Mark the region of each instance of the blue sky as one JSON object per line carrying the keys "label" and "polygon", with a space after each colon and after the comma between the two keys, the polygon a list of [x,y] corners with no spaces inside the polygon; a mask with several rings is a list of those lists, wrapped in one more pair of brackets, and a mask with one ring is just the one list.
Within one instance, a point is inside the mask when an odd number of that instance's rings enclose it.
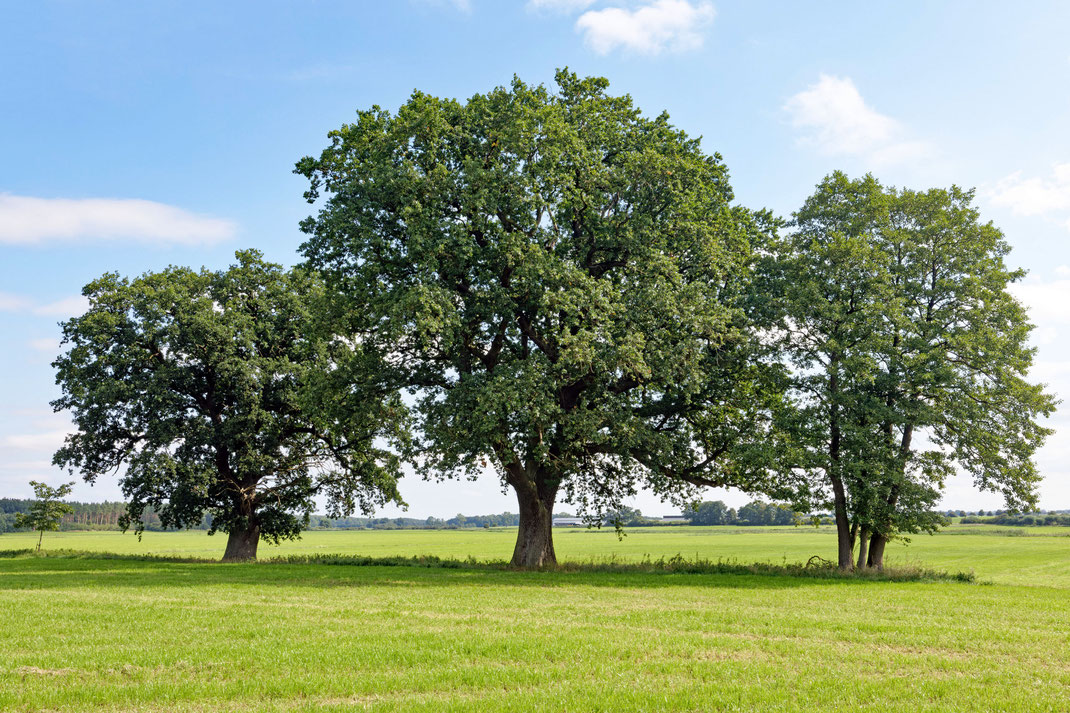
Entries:
{"label": "blue sky", "polygon": [[[1070,396],[1070,42],[1070,5],[1058,2],[833,3],[707,2],[703,0],[402,0],[390,2],[53,2],[5,3],[0,41],[0,495],[28,496],[30,478],[59,483],[65,476],[47,464],[70,424],[46,405],[57,393],[49,363],[57,351],[58,321],[80,310],[80,286],[106,271],[134,274],[172,264],[225,267],[237,248],[254,246],[276,261],[293,264],[301,238],[296,223],[309,212],[293,162],[326,146],[326,133],[375,103],[393,110],[415,89],[462,99],[519,77],[531,82],[550,82],[557,66],[609,78],[614,92],[629,93],[648,114],[667,110],[676,124],[725,157],[740,203],[790,215],[824,174],[839,168],[856,175],[872,170],[886,184],[923,188],[953,184],[976,187],[983,216],[1002,228],[1015,249],[1009,261],[1030,271],[1016,293],[1031,309],[1039,355],[1034,377]],[[415,516],[516,510],[493,477],[471,483],[404,483],[403,492]],[[1070,421],[1064,407],[1050,423],[1058,431],[1041,454],[1043,508],[1070,508]],[[949,484],[947,507],[999,507],[998,497],[975,493],[963,478]],[[78,500],[118,499],[114,481],[76,487]],[[669,513],[672,508],[645,494],[634,501],[647,513]],[[709,495],[739,505],[746,496],[717,492]]]}

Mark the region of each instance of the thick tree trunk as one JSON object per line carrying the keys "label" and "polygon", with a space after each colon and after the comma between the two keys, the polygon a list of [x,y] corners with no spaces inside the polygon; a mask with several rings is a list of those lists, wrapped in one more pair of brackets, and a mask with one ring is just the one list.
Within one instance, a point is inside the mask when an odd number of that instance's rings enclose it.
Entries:
{"label": "thick tree trunk", "polygon": [[886,537],[878,533],[874,533],[871,539],[868,562],[870,567],[873,567],[879,570],[883,570],[884,564],[883,558],[884,558],[885,547],[888,541]]}
{"label": "thick tree trunk", "polygon": [[236,562],[251,561],[256,559],[258,543],[260,538],[260,528],[257,523],[243,530],[234,530],[229,533],[227,545],[223,558],[223,562]]}
{"label": "thick tree trunk", "polygon": [[[884,569],[884,555],[888,538],[886,534],[874,532],[871,541],[868,561],[870,566],[880,570]],[[908,423],[904,428],[899,449],[899,459],[900,477],[903,477],[907,462],[911,452],[913,425]],[[887,511],[894,514],[900,489],[898,484],[893,484],[886,501]],[[885,523],[884,533],[892,533],[892,519]]]}
{"label": "thick tree trunk", "polygon": [[513,484],[517,496],[519,508],[519,524],[518,535],[511,562],[512,566],[520,568],[539,568],[556,566],[557,562],[552,539],[552,515],[557,488],[548,486],[541,479],[534,482],[525,479]]}
{"label": "thick tree trunk", "polygon": [[850,570],[853,566],[853,547],[851,527],[847,511],[846,495],[842,481],[839,477],[833,477],[834,504],[838,546],[838,565],[841,570]]}
{"label": "thick tree trunk", "polygon": [[833,355],[829,368],[829,419],[830,433],[828,475],[833,487],[834,501],[834,511],[837,530],[838,550],[838,567],[842,570],[851,570],[853,566],[853,542],[851,524],[847,509],[846,493],[840,470],[840,444],[841,436],[839,420],[838,393],[838,355]]}
{"label": "thick tree trunk", "polygon": [[868,566],[868,560],[870,540],[871,535],[868,528],[862,528],[859,543],[859,548],[856,568],[861,569]]}

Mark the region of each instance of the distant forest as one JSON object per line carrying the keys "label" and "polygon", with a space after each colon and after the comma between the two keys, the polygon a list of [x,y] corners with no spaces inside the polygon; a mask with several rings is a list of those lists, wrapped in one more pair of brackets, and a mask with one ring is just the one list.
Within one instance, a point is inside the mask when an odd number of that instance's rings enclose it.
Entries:
{"label": "distant forest", "polygon": [[[506,512],[492,515],[457,515],[451,518],[361,517],[332,518],[318,514],[310,517],[309,529],[446,529],[516,527],[519,523],[519,514]],[[688,525],[776,526],[810,522],[811,516],[793,512],[787,507],[755,501],[734,510],[721,501],[707,501],[683,513]],[[947,510],[947,517],[959,517],[962,524],[988,524],[1018,526],[1070,526],[1070,511],[1043,511],[1036,513],[1012,514],[1002,511],[980,511]],[[100,503],[69,503],[75,510],[62,518],[60,529],[66,531],[89,530],[119,530],[118,522],[126,507],[125,503],[107,501]],[[644,516],[639,510],[626,507],[607,516],[601,524],[611,526],[618,522],[625,527],[645,527],[671,524],[661,518]],[[17,531],[14,525],[15,513],[28,512],[33,500],[0,498],[0,533]],[[143,517],[146,531],[164,531],[156,513],[147,511]],[[207,530],[211,527],[211,516],[205,516],[199,526],[190,529]],[[573,518],[572,513],[560,512],[555,518]],[[826,515],[821,517],[822,522],[828,519]]]}
{"label": "distant forest", "polygon": [[[126,503],[106,501],[99,503],[90,503],[68,502],[73,508],[73,512],[63,516],[60,523],[60,530],[119,530],[118,522],[120,517],[126,510]],[[0,533],[15,531],[14,523],[15,513],[28,512],[33,500],[27,499],[0,498]],[[163,530],[157,515],[147,511],[143,517],[146,530],[159,531]],[[196,529],[208,530],[210,524],[210,520],[207,516]]]}

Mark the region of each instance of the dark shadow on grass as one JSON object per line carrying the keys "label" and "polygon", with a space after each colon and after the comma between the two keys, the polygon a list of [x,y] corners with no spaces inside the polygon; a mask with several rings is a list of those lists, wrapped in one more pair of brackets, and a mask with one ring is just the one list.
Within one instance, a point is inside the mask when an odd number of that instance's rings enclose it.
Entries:
{"label": "dark shadow on grass", "polygon": [[511,569],[507,563],[425,557],[366,557],[319,555],[281,557],[249,564],[222,564],[215,560],[73,551],[51,551],[36,555],[31,550],[0,551],[0,589],[55,589],[73,587],[97,587],[208,586],[226,584],[326,587],[402,586],[444,587],[462,584],[547,587],[596,586],[615,588],[653,588],[679,586],[749,589],[765,588],[778,589],[820,585],[876,585],[887,582],[975,581],[972,574],[948,574],[915,567],[891,569],[883,573],[843,573],[827,566],[756,564],[674,558],[628,562],[608,560],[582,563],[570,562],[552,570],[526,571]]}

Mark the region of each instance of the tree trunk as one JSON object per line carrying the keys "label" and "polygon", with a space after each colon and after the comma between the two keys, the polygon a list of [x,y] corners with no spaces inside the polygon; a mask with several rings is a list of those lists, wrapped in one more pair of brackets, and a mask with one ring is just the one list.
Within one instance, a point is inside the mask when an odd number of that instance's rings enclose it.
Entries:
{"label": "tree trunk", "polygon": [[518,535],[511,563],[512,567],[525,568],[555,567],[557,562],[552,539],[552,514],[557,488],[550,486],[541,478],[534,481],[525,478],[513,483],[519,506],[519,524]]}
{"label": "tree trunk", "polygon": [[830,431],[828,476],[833,486],[835,519],[837,529],[838,551],[838,567],[845,572],[853,568],[853,543],[850,518],[848,514],[846,494],[840,470],[840,442],[841,438],[838,402],[838,355],[833,355],[829,368],[829,421]]}
{"label": "tree trunk", "polygon": [[839,477],[833,477],[834,504],[838,546],[838,565],[841,570],[850,570],[853,566],[853,548],[851,527],[847,511],[846,495],[842,481]]}
{"label": "tree trunk", "polygon": [[871,535],[869,529],[865,527],[861,529],[861,534],[859,542],[859,549],[856,568],[861,569],[868,566],[868,562],[870,539]]}
{"label": "tree trunk", "polygon": [[39,532],[39,542],[38,540],[36,551],[40,552],[42,544],[44,530],[42,528]]}
{"label": "tree trunk", "polygon": [[223,558],[223,562],[237,562],[252,561],[256,559],[258,543],[260,538],[260,528],[258,524],[254,524],[242,530],[233,530],[229,533],[227,545]]}
{"label": "tree trunk", "polygon": [[[888,537],[884,534],[875,532],[872,537],[869,555],[869,566],[882,570],[884,566],[883,560]],[[913,424],[907,424],[904,428],[899,450],[899,474],[901,479],[905,471],[907,461],[911,452]],[[893,484],[886,501],[888,513],[894,513],[900,488],[897,484]],[[892,521],[890,517],[885,527],[884,533],[892,533]]]}
{"label": "tree trunk", "polygon": [[874,533],[871,540],[868,563],[870,567],[873,567],[879,570],[883,570],[884,564],[883,560],[887,538],[879,533]]}

